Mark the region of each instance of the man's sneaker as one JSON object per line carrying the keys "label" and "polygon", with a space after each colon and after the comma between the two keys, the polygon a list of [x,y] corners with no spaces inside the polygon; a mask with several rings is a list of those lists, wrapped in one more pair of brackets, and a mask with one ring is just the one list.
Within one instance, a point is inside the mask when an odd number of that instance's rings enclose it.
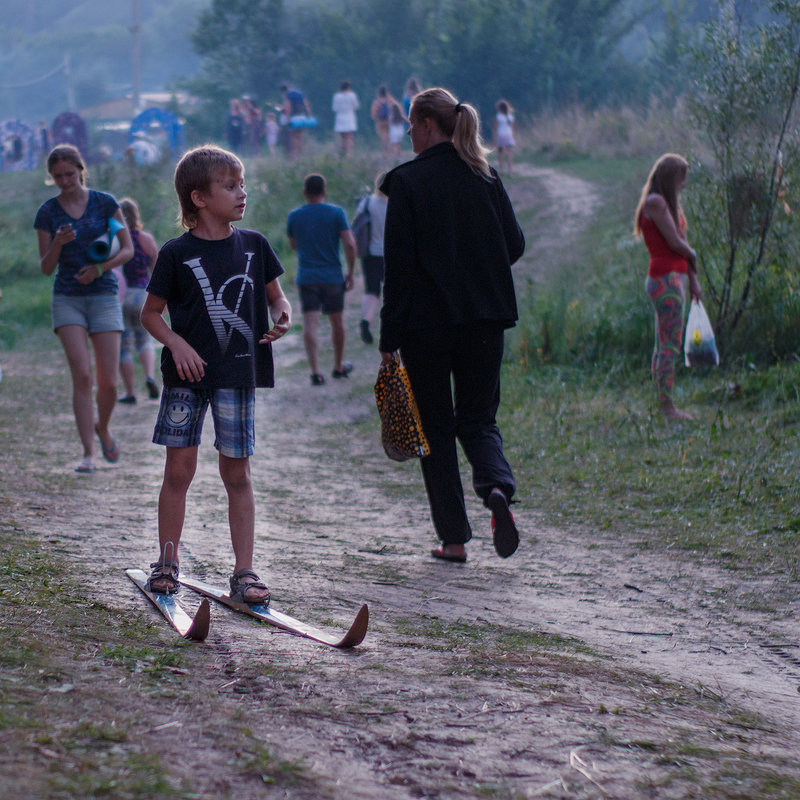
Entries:
{"label": "man's sneaker", "polygon": [[362,319],[360,322],[360,335],[363,342],[367,344],[373,344],[373,337],[371,333],[368,320]]}
{"label": "man's sneaker", "polygon": [[341,370],[334,369],[331,374],[333,378],[338,379],[344,378],[348,377],[353,370],[353,365],[349,362],[343,362]]}
{"label": "man's sneaker", "polygon": [[137,400],[135,395],[127,395],[127,396],[120,398],[117,402],[121,404],[131,405],[136,404]]}
{"label": "man's sneaker", "polygon": [[323,375],[314,373],[310,377],[310,381],[312,386],[317,386],[325,384],[325,379]]}
{"label": "man's sneaker", "polygon": [[515,552],[519,544],[519,535],[513,515],[510,511],[507,499],[502,491],[493,490],[487,499],[487,504],[492,513],[491,525],[495,550],[501,558],[508,558]]}

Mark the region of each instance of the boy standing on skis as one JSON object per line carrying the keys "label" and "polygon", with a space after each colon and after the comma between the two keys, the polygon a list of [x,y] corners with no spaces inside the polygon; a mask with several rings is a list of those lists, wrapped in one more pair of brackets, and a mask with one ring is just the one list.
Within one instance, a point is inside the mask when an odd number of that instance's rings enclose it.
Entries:
{"label": "boy standing on skis", "polygon": [[[178,547],[184,522],[187,492],[195,473],[204,417],[211,405],[220,473],[228,498],[230,532],[235,562],[230,584],[232,599],[251,604],[267,604],[271,593],[253,570],[255,507],[249,460],[255,444],[254,423],[255,388],[275,385],[271,345],[291,328],[291,307],[277,280],[284,270],[266,239],[260,233],[232,226],[243,217],[246,206],[243,164],[234,154],[215,146],[203,146],[186,152],[175,170],[175,187],[181,207],[181,221],[187,232],[162,246],[149,285],[141,319],[148,332],[164,346],[162,357],[163,391],[152,441],[166,447],[166,462],[158,509],[160,559],[153,564],[147,588],[160,594],[178,591]],[[164,310],[169,311],[170,325],[163,316]]]}

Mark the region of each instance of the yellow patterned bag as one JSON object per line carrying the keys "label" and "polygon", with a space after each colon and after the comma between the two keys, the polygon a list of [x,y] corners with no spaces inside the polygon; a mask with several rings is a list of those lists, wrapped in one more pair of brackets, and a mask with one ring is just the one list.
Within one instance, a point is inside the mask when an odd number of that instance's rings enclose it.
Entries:
{"label": "yellow patterned bag", "polygon": [[381,437],[383,448],[390,459],[400,461],[427,456],[431,451],[423,431],[419,413],[406,370],[399,358],[395,356],[392,362],[380,366],[375,387],[376,402],[381,421]]}

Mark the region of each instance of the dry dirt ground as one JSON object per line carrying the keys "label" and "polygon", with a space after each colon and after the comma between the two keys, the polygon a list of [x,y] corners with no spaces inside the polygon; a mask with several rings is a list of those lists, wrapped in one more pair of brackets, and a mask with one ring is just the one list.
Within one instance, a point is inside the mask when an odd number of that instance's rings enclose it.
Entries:
{"label": "dry dirt ground", "polygon": [[[349,300],[351,379],[311,388],[298,331],[277,345],[278,387],[259,395],[256,455],[251,459],[257,506],[256,565],[272,588],[274,606],[332,630],[346,628],[363,601],[370,605],[371,622],[366,641],[350,652],[334,651],[212,606],[211,635],[184,658],[184,678],[196,686],[195,703],[168,703],[143,715],[128,741],[146,737],[171,766],[167,777],[194,797],[464,798],[598,798],[749,797],[746,787],[759,767],[797,778],[800,666],[795,616],[799,604],[784,591],[780,578],[746,578],[592,531],[548,528],[537,515],[536,500],[522,486],[515,512],[524,536],[518,554],[504,562],[492,552],[488,514],[473,497],[468,501],[475,534],[466,565],[438,563],[427,556],[434,541],[417,464],[392,464],[381,452],[372,390],[378,354],[356,339],[358,289]],[[174,637],[122,572],[126,566],[146,567],[156,556],[156,505],[164,455],[150,440],[157,403],[140,398],[137,407],[118,407],[113,422],[124,455],[118,465],[102,464],[93,477],[71,474],[79,455],[62,355],[55,344],[35,358],[23,353],[4,354],[0,396],[4,452],[0,457],[14,521],[45,546],[64,556],[76,574],[87,571],[86,597],[119,607],[171,647]],[[210,439],[206,439],[191,494],[181,553],[182,572],[223,585],[231,567],[225,500]],[[276,757],[300,764],[304,779],[270,786],[254,766],[244,769],[224,742],[232,728],[245,728]],[[594,202],[590,186],[574,183],[567,192],[558,172],[530,169],[510,189],[519,204],[527,192],[549,192],[555,204],[582,191],[583,202],[548,220],[548,225],[577,224]],[[141,701],[95,671],[91,682],[73,689],[76,714],[86,714],[105,695],[121,710]],[[37,399],[29,393],[43,384],[49,411],[23,432],[13,425]],[[199,599],[185,588],[180,596],[192,611]],[[33,775],[47,757],[39,753],[27,765]],[[756,601],[782,595],[781,607]]]}

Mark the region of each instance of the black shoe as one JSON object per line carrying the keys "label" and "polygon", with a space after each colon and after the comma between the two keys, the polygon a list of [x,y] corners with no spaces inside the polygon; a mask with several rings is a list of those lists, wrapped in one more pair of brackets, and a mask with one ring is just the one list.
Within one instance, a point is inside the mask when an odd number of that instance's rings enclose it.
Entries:
{"label": "black shoe", "polygon": [[519,533],[515,523],[514,517],[509,508],[508,500],[502,492],[493,490],[487,499],[486,504],[492,513],[491,526],[494,546],[497,553],[501,558],[508,558],[515,552],[519,544]]}
{"label": "black shoe", "polygon": [[132,405],[136,404],[137,400],[135,395],[129,395],[118,399],[118,403],[123,404]]}
{"label": "black shoe", "polygon": [[343,362],[341,370],[334,369],[331,374],[333,378],[338,379],[344,378],[348,377],[353,370],[353,365],[349,362]]}
{"label": "black shoe", "polygon": [[363,342],[367,344],[372,344],[374,340],[369,327],[369,321],[362,319],[360,322],[360,335]]}
{"label": "black shoe", "polygon": [[311,374],[310,381],[312,386],[317,386],[325,384],[325,379],[323,375],[319,374]]}
{"label": "black shoe", "polygon": [[146,387],[150,399],[159,399],[159,390],[157,384],[153,378],[146,378]]}

